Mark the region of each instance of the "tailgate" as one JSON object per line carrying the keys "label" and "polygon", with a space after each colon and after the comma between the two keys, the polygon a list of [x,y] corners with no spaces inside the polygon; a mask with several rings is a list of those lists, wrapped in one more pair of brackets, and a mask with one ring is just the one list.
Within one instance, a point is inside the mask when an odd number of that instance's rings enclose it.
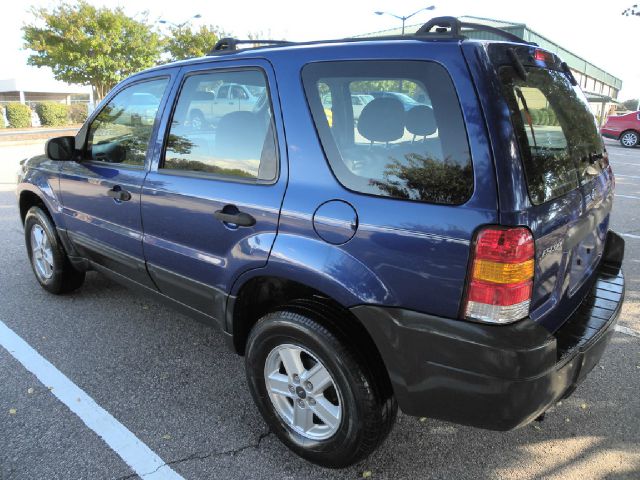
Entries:
{"label": "tailgate", "polygon": [[504,95],[510,111],[514,132],[518,142],[530,204],[521,218],[532,231],[536,246],[536,265],[534,277],[534,290],[530,310],[530,317],[540,322],[551,331],[556,331],[577,307],[587,293],[604,249],[613,197],[613,178],[604,145],[598,131],[595,119],[580,88],[572,83],[572,77],[561,67],[558,58],[546,51],[541,55],[524,57],[520,65],[501,65],[498,70]]}

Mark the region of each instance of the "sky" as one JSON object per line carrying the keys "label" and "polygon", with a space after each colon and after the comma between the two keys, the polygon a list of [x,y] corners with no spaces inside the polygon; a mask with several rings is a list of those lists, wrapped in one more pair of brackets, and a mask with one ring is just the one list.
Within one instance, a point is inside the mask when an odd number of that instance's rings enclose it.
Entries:
{"label": "sky", "polygon": [[[298,0],[239,0],[228,2],[213,2],[209,0],[186,0],[150,2],[146,0],[88,0],[91,4],[113,8],[121,5],[130,16],[140,16],[147,10],[149,20],[155,22],[162,19],[178,24],[199,13],[203,17],[192,22],[195,27],[204,24],[216,25],[235,36],[242,37],[251,32],[260,32],[273,38],[304,41],[308,40],[338,38],[401,26],[400,21],[388,15],[377,16],[374,11],[385,11],[399,16],[408,15],[421,8],[435,4],[435,10],[418,13],[407,24],[423,23],[433,16],[454,16],[469,15],[524,23],[537,32],[623,80],[623,87],[618,99],[640,98],[640,61],[637,54],[640,17],[623,17],[620,12],[638,1],[634,0],[573,0],[495,1],[449,0],[445,2],[434,0],[324,0],[317,2]],[[24,75],[44,77],[47,73],[25,66],[28,52],[22,49],[22,26],[35,20],[29,9],[31,5],[51,7],[60,3],[50,0],[7,1],[3,3],[0,25],[0,79]]]}

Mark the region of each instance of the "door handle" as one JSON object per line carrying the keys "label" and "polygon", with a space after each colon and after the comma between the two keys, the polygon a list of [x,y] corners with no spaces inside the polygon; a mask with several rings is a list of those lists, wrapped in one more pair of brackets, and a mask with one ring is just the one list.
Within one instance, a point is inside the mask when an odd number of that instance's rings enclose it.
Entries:
{"label": "door handle", "polygon": [[250,227],[255,225],[256,221],[254,217],[247,213],[239,211],[239,209],[234,205],[227,205],[221,210],[214,211],[214,217],[226,224],[234,225],[240,227]]}
{"label": "door handle", "polygon": [[107,191],[107,195],[117,201],[129,201],[131,198],[131,193],[127,191],[122,189],[118,184],[111,189]]}

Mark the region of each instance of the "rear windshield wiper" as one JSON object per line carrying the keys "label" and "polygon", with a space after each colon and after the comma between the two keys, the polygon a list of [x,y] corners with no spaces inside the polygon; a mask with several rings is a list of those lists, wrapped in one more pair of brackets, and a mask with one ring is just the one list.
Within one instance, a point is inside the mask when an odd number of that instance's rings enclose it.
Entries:
{"label": "rear windshield wiper", "polygon": [[525,110],[525,116],[531,132],[532,138],[534,144],[534,148],[537,148],[537,144],[535,136],[534,128],[533,127],[532,118],[525,98],[519,87],[514,87],[514,91],[522,103]]}

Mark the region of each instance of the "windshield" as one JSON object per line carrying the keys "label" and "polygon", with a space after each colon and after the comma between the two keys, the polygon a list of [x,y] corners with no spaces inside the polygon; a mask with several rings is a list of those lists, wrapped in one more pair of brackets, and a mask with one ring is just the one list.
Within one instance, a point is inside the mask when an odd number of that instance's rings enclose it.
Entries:
{"label": "windshield", "polygon": [[604,148],[595,119],[581,90],[572,84],[564,72],[534,67],[527,68],[527,79],[523,80],[512,67],[501,67],[500,75],[506,99],[511,112],[513,125],[519,142],[530,197],[534,204],[540,204],[563,195],[590,181],[602,171],[604,159]]}

